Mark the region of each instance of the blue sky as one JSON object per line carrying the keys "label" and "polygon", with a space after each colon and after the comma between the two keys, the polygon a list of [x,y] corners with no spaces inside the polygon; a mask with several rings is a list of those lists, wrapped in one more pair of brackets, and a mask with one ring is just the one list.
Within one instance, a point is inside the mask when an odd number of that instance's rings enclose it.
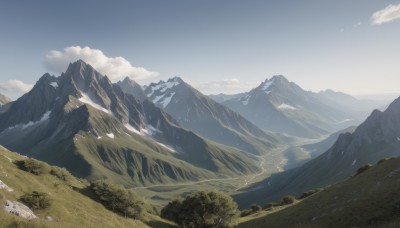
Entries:
{"label": "blue sky", "polygon": [[[372,0],[340,0],[336,1],[320,0],[276,1],[262,0],[219,0],[117,1],[27,1],[0,1],[0,92],[15,98],[37,81],[40,76],[49,71],[57,75],[63,70],[64,62],[76,56],[85,55],[98,62],[98,67],[108,75],[116,74],[112,78],[118,80],[118,74],[127,74],[142,84],[175,76],[179,76],[207,94],[220,92],[231,93],[246,91],[275,74],[281,74],[308,90],[317,91],[330,88],[352,94],[399,93],[400,77],[399,61],[400,57],[400,1]],[[115,71],[109,69],[114,64],[123,65],[122,69]],[[108,61],[106,66],[99,63],[99,58]],[[372,20],[374,13],[380,12]]]}

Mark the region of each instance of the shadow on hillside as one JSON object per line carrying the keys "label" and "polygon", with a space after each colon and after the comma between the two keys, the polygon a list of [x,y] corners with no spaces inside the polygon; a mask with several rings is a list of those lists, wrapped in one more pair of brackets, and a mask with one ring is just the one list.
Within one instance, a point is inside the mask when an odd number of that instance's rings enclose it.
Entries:
{"label": "shadow on hillside", "polygon": [[149,226],[153,228],[176,228],[180,226],[174,225],[173,225],[166,223],[162,221],[145,221],[144,223]]}

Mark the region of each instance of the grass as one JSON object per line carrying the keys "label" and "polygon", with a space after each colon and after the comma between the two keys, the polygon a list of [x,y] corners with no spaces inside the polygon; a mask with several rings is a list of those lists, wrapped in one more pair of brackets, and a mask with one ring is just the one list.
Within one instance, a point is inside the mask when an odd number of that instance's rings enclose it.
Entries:
{"label": "grass", "polygon": [[[48,173],[39,176],[19,169],[12,161],[21,160],[24,158],[16,153],[10,152],[0,147],[0,180],[15,190],[12,192],[8,192],[2,189],[0,191],[0,205],[4,205],[6,200],[16,200],[24,194],[34,191],[45,192],[51,199],[51,206],[46,209],[34,211],[39,219],[29,221],[8,213],[1,209],[0,212],[0,227],[93,227],[101,225],[101,227],[166,227],[174,227],[173,223],[164,220],[154,215],[146,215],[143,221],[130,219],[116,214],[106,209],[104,206],[81,193],[78,189],[83,189],[88,185],[85,182],[74,178],[66,183],[55,176]],[[42,219],[47,216],[51,216],[54,221],[46,221]]]}
{"label": "grass", "polygon": [[263,211],[240,219],[239,223],[239,227],[329,227],[399,227],[400,223],[400,192],[397,190],[400,189],[400,158],[396,158],[377,164],[361,173],[337,184],[327,187],[323,190],[293,204],[277,208],[270,211]]}

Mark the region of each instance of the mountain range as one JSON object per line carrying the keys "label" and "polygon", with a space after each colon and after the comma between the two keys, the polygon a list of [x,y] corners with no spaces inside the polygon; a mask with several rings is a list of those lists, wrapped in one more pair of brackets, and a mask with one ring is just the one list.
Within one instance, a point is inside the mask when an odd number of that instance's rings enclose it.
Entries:
{"label": "mountain range", "polygon": [[[250,153],[259,155],[264,154],[281,143],[282,139],[276,134],[265,132],[237,113],[209,98],[188,84],[178,77],[174,77],[166,81],[161,81],[157,83],[152,83],[145,88],[144,92],[148,97],[152,101],[175,119],[179,125],[186,129],[190,130],[201,136],[222,144],[240,149]],[[123,83],[125,88],[130,84],[126,78]]]}
{"label": "mountain range", "polygon": [[[367,115],[373,108],[377,108],[380,105],[375,102],[357,100],[349,95],[329,90],[324,92],[316,93],[304,90],[296,84],[287,80],[284,76],[278,75],[266,80],[257,87],[248,92],[236,95],[227,96],[225,95],[215,95],[211,97],[237,112],[265,131],[270,131],[277,132],[304,138],[317,138],[329,134],[347,127],[362,122]],[[346,101],[342,101],[342,97],[346,97]],[[362,108],[358,109],[360,103]]]}
{"label": "mountain range", "polygon": [[268,178],[251,186],[242,193],[237,195],[236,198],[243,206],[248,206],[252,203],[257,202],[263,202],[275,200],[285,195],[296,195],[302,192],[334,183],[343,180],[356,172],[360,167],[370,163],[375,163],[380,160],[387,157],[398,157],[400,154],[400,98],[396,98],[384,112],[375,109],[368,118],[351,133],[341,134],[335,143],[324,153],[314,159],[299,167],[281,173],[275,174]]}
{"label": "mountain range", "polygon": [[111,83],[109,79],[98,72],[91,66],[80,60],[69,65],[68,69],[58,77],[45,74],[40,78],[31,91],[16,100],[6,112],[0,115],[0,144],[14,151],[66,168],[76,176],[91,179],[107,178],[119,183],[136,186],[163,183],[200,180],[209,178],[228,177],[259,172],[260,168],[256,157],[239,150],[212,142],[180,127],[174,119],[147,99],[141,101],[130,94],[125,93],[119,85]]}

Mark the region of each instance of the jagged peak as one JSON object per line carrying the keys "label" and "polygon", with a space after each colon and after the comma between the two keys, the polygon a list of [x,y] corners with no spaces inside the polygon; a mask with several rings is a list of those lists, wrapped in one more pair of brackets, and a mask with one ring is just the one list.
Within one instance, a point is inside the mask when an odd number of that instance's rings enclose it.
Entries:
{"label": "jagged peak", "polygon": [[175,77],[168,79],[167,82],[173,82],[184,83],[184,82],[179,76],[175,76]]}

